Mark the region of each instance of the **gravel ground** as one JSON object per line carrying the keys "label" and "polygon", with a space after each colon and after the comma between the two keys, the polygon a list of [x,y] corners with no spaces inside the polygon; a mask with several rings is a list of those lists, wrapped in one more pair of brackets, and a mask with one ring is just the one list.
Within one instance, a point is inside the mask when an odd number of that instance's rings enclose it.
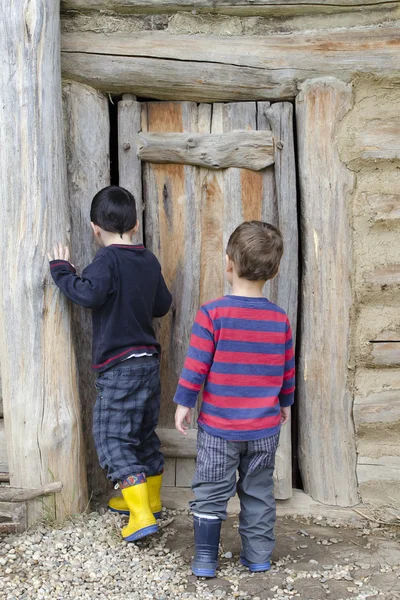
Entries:
{"label": "gravel ground", "polygon": [[43,524],[22,535],[5,537],[0,544],[0,598],[6,600],[42,599],[47,600],[181,600],[235,599],[244,600],[290,599],[317,600],[361,600],[372,598],[400,599],[400,549],[398,529],[372,528],[365,523],[350,527],[341,523],[319,519],[281,519],[277,526],[277,547],[271,572],[267,574],[251,574],[238,563],[240,544],[236,519],[229,519],[223,526],[220,567],[214,580],[198,580],[191,574],[190,563],[193,552],[191,517],[186,511],[164,511],[159,533],[136,544],[127,544],[120,539],[121,517],[108,513],[93,513],[70,520],[59,529]]}

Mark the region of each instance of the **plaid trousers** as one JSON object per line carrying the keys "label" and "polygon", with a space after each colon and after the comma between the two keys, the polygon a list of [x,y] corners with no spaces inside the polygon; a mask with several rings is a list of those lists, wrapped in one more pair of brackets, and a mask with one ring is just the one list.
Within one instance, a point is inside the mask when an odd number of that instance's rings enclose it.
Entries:
{"label": "plaid trousers", "polygon": [[115,483],[141,473],[150,476],[160,473],[164,465],[164,458],[160,451],[160,441],[155,431],[158,421],[160,406],[160,364],[157,356],[132,358],[121,362],[98,376],[96,383],[98,392],[93,414],[93,432],[97,453],[101,467],[107,470],[107,477]]}

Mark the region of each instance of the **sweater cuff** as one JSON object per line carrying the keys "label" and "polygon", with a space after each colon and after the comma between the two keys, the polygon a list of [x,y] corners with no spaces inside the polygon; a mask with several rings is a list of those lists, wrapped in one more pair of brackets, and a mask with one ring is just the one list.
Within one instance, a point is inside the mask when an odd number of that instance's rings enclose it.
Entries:
{"label": "sweater cuff", "polygon": [[58,259],[50,261],[50,269],[52,270],[58,268],[63,269],[67,269],[72,272],[76,274],[76,270],[75,268],[69,261]]}
{"label": "sweater cuff", "polygon": [[189,408],[193,408],[196,404],[197,399],[199,392],[197,391],[188,389],[181,385],[178,385],[173,401],[177,404],[188,407]]}
{"label": "sweater cuff", "polygon": [[281,408],[282,407],[288,407],[293,405],[294,401],[294,391],[288,394],[285,394],[281,392],[279,395],[279,400]]}

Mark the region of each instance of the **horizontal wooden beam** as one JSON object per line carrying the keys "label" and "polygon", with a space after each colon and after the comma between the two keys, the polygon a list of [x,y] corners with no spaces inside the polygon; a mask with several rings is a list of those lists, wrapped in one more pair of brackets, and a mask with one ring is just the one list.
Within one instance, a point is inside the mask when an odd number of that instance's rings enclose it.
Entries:
{"label": "horizontal wooden beam", "polygon": [[171,13],[179,11],[195,11],[201,13],[212,13],[246,15],[259,15],[295,11],[303,13],[320,12],[346,11],[388,4],[394,4],[384,0],[258,0],[199,0],[74,0],[61,0],[61,6],[62,10],[107,10],[125,13],[141,13],[145,14],[158,13]]}
{"label": "horizontal wooden beam", "polygon": [[400,263],[398,264],[390,264],[386,266],[382,267],[377,267],[372,271],[365,274],[365,281],[370,284],[377,286],[389,286],[400,285]]}
{"label": "horizontal wooden beam", "polygon": [[0,487],[0,502],[24,502],[35,499],[39,497],[48,495],[60,492],[62,489],[62,482],[55,482],[35,488],[24,488],[4,486],[5,487]]}
{"label": "horizontal wooden beam", "polygon": [[371,340],[371,347],[367,363],[371,366],[376,367],[386,366],[387,367],[396,367],[400,366],[400,333],[397,331],[383,331],[373,340]]}
{"label": "horizontal wooden beam", "polygon": [[158,429],[157,432],[161,442],[161,450],[166,457],[173,458],[195,458],[197,455],[197,430],[188,430],[187,435],[185,437],[175,430],[171,429]]}
{"label": "horizontal wooden beam", "polygon": [[348,82],[356,72],[377,73],[381,76],[400,75],[400,38],[396,27],[388,25],[380,27],[350,29],[346,30],[286,34],[263,36],[244,36],[170,35],[165,32],[152,32],[129,34],[66,33],[62,38],[62,65],[64,77],[80,81],[107,92],[125,92],[150,98],[204,101],[251,100],[296,97],[300,83],[307,79],[323,76],[333,76]]}
{"label": "horizontal wooden beam", "polygon": [[243,168],[256,171],[266,168],[274,163],[274,141],[271,131],[236,131],[231,133],[217,134],[156,133],[145,133],[139,134],[138,149],[138,155],[141,160],[157,163],[173,163],[193,165],[207,168],[220,169],[232,167]]}

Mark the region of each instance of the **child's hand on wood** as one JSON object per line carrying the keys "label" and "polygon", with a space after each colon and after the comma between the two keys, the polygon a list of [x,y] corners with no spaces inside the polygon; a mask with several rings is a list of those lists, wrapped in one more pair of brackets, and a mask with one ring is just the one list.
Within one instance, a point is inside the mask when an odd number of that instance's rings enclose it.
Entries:
{"label": "child's hand on wood", "polygon": [[175,426],[177,430],[181,433],[186,436],[188,428],[186,424],[191,424],[191,414],[192,410],[188,407],[182,405],[178,405],[175,414]]}
{"label": "child's hand on wood", "polygon": [[49,253],[48,252],[48,257],[49,261],[58,260],[63,260],[69,262],[70,262],[70,252],[68,246],[64,247],[60,242],[58,245],[53,248],[53,254]]}
{"label": "child's hand on wood", "polygon": [[281,425],[283,425],[287,424],[290,418],[291,412],[291,408],[290,406],[288,407],[281,407]]}

